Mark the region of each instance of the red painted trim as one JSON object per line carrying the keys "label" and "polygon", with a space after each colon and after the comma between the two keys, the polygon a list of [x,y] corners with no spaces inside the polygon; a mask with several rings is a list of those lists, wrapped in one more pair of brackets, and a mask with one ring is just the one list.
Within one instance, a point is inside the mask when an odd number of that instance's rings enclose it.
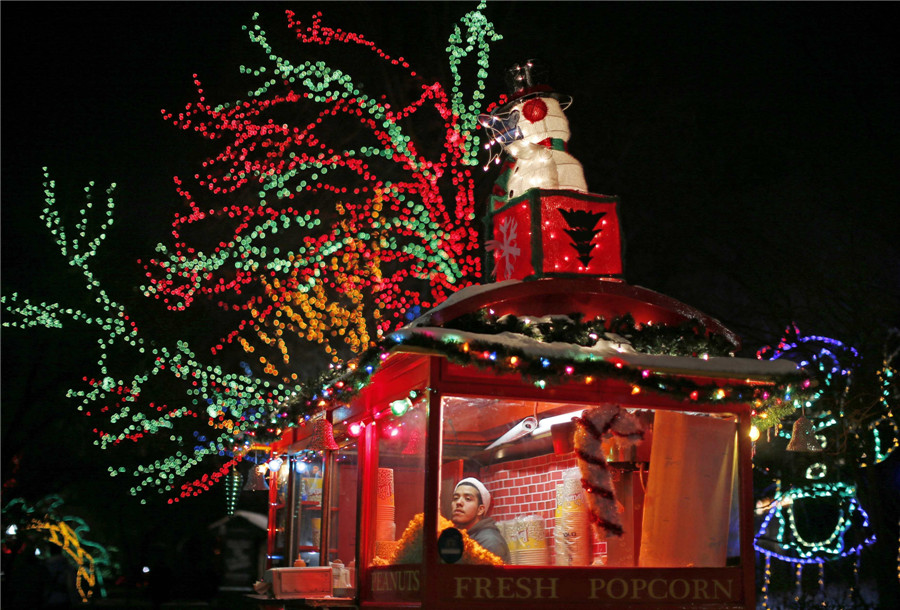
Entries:
{"label": "red painted trim", "polygon": [[[429,383],[428,419],[426,439],[425,494],[424,504],[425,516],[423,525],[423,568],[424,572],[423,593],[426,598],[436,595],[438,576],[440,572],[437,545],[438,518],[439,512],[442,454],[442,424],[441,391],[434,386],[438,384]],[[429,381],[436,379],[440,374],[440,359],[432,355],[428,358],[429,370]],[[424,535],[425,532],[432,532],[434,535]]]}
{"label": "red painted trim", "polygon": [[369,590],[361,585],[368,582],[369,574],[374,551],[374,519],[376,508],[376,491],[375,487],[377,475],[378,455],[377,430],[375,426],[367,426],[364,434],[359,436],[359,458],[360,478],[358,507],[359,533],[357,540],[357,583],[364,598]]}
{"label": "red painted trim", "polygon": [[[631,385],[625,382],[606,378],[595,379],[588,383],[570,383],[548,384],[543,390],[513,374],[498,375],[492,372],[458,365],[441,358],[440,371],[434,382],[444,395],[509,398],[561,402],[610,402],[629,407],[681,410],[685,409],[715,413],[737,413],[750,412],[750,405],[742,403],[700,404],[690,401],[673,399],[662,393],[647,391],[633,394]],[[690,376],[694,381],[711,385],[730,382],[740,385],[743,380],[711,379],[698,376]]]}

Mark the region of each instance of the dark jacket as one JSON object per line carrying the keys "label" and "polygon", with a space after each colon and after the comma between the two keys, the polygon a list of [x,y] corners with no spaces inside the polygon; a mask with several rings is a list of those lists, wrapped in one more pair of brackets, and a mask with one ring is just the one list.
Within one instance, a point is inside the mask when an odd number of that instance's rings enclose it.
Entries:
{"label": "dark jacket", "polygon": [[507,543],[491,517],[484,517],[473,526],[467,530],[468,535],[480,545],[490,552],[496,555],[506,564],[510,564],[510,555]]}

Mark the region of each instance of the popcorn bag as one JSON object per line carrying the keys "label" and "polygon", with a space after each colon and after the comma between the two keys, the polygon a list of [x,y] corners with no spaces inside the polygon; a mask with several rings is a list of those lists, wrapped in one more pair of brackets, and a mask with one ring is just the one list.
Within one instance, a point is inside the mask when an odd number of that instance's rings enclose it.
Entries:
{"label": "popcorn bag", "polygon": [[547,543],[543,519],[537,515],[528,515],[516,519],[515,524],[518,550],[517,555],[517,560],[520,565],[545,565],[549,562]]}

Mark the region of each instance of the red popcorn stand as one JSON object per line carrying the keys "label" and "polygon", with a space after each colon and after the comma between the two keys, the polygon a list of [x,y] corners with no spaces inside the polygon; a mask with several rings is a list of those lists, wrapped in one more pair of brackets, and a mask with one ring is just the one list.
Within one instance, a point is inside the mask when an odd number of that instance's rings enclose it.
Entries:
{"label": "red popcorn stand", "polygon": [[[381,351],[320,391],[313,403],[317,414],[270,445],[270,457],[283,459],[281,469],[270,475],[268,607],[351,606],[361,608],[495,609],[596,608],[755,608],[751,418],[802,384],[793,363],[731,357],[740,346],[736,336],[714,319],[672,298],[623,282],[617,199],[582,192],[558,181],[555,188],[530,187],[522,195],[506,196],[500,179],[488,213],[489,267],[498,282],[467,288],[386,338]],[[466,477],[476,477],[490,493],[489,511],[510,552],[506,564],[449,521],[455,483]],[[659,347],[675,335],[692,337],[700,347]]]}

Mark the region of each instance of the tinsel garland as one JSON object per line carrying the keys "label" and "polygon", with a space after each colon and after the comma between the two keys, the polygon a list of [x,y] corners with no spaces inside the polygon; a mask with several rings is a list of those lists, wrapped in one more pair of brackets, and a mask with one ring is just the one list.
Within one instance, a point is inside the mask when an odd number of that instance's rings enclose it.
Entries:
{"label": "tinsel garland", "polygon": [[[395,549],[392,555],[388,557],[376,557],[372,564],[377,566],[390,565],[417,564],[422,562],[423,552],[423,538],[422,533],[424,522],[424,513],[418,513],[413,518],[398,541]],[[502,560],[497,556],[484,548],[468,535],[465,530],[460,530],[463,541],[463,554],[458,563],[462,565],[504,565]],[[438,526],[439,534],[448,528],[455,527],[451,521],[439,515],[439,522]]]}

